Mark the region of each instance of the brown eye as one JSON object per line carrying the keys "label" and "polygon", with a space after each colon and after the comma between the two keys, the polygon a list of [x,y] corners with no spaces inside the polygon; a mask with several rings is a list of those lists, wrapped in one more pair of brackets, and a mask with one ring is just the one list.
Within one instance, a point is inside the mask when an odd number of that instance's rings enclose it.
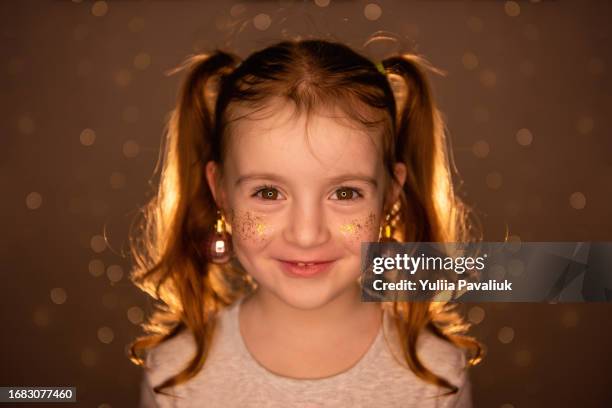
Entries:
{"label": "brown eye", "polygon": [[357,198],[359,193],[354,189],[352,188],[341,188],[336,191],[336,194],[338,198],[338,200],[353,200]]}
{"label": "brown eye", "polygon": [[270,188],[266,187],[268,188],[263,188],[257,191],[255,195],[258,196],[258,195],[265,200],[277,200],[278,196],[278,192],[279,191],[274,188]]}

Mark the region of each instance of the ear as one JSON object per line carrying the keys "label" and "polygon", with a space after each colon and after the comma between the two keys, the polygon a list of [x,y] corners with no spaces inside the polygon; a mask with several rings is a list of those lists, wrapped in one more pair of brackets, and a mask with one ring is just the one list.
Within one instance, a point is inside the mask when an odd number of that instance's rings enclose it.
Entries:
{"label": "ear", "polygon": [[226,194],[221,181],[221,174],[219,164],[214,161],[208,161],[205,167],[204,171],[206,179],[214,200],[218,207],[219,208],[225,210],[226,208],[227,199]]}
{"label": "ear", "polygon": [[407,168],[405,163],[400,162],[396,162],[393,167],[395,179],[391,180],[391,185],[388,191],[387,201],[385,211],[389,211],[393,205],[399,198],[401,192],[405,183],[407,175]]}

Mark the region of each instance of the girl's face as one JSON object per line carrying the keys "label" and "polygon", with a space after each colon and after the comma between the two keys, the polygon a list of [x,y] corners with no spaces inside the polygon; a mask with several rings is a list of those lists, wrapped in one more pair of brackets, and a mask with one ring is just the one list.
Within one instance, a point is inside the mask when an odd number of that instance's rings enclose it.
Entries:
{"label": "girl's face", "polygon": [[[350,290],[355,290],[360,273],[360,242],[377,241],[385,194],[394,202],[400,187],[385,191],[386,182],[379,138],[324,116],[312,115],[307,125],[304,116],[289,118],[292,111],[287,105],[276,104],[274,114],[254,120],[242,118],[234,123],[221,183],[215,186],[218,169],[213,161],[206,166],[207,179],[216,200],[225,211],[232,235],[234,251],[241,264],[258,283],[258,290],[274,296],[295,308],[308,309],[320,307]],[[403,184],[405,177],[405,165],[396,163],[396,174]],[[320,264],[313,266],[299,266],[298,262]]]}

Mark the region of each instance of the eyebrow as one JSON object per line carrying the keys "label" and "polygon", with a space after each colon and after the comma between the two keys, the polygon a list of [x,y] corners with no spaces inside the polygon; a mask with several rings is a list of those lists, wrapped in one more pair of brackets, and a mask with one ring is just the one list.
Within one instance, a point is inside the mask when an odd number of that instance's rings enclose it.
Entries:
{"label": "eyebrow", "polygon": [[[325,178],[324,180],[332,184],[350,180],[360,180],[372,185],[375,188],[379,187],[376,179],[367,175],[357,173],[355,174],[344,174],[336,176],[330,177]],[[248,174],[240,176],[235,183],[235,187],[247,181],[251,180],[262,179],[266,179],[273,180],[279,182],[287,182],[281,175],[270,173],[258,173],[256,174]]]}

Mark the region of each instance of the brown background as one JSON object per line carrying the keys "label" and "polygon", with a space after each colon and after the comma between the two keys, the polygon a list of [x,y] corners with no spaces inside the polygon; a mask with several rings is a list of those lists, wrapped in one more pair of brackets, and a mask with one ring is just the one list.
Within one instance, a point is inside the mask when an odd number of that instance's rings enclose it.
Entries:
{"label": "brown background", "polygon": [[[180,77],[163,75],[190,53],[224,45],[241,56],[282,38],[311,35],[344,41],[376,60],[398,48],[420,52],[448,74],[434,79],[436,96],[448,122],[457,167],[463,181],[461,192],[482,219],[486,240],[502,240],[507,233],[526,241],[612,240],[610,210],[612,163],[610,134],[610,21],[612,6],[606,1],[343,1],[285,1],[229,2],[153,1],[0,1],[2,56],[0,175],[2,227],[2,320],[0,385],[76,385],[79,406],[106,408],[136,406],[141,371],[125,358],[125,346],[140,333],[138,324],[150,308],[149,300],[127,280],[126,234],[130,221],[151,190],[148,183],[156,163],[164,119],[174,102]],[[474,399],[478,407],[612,406],[611,304],[484,304],[465,307],[471,320],[476,322],[473,333],[488,346],[488,358],[473,371]],[[364,42],[379,29],[393,34],[398,41],[377,41],[363,48]]]}

